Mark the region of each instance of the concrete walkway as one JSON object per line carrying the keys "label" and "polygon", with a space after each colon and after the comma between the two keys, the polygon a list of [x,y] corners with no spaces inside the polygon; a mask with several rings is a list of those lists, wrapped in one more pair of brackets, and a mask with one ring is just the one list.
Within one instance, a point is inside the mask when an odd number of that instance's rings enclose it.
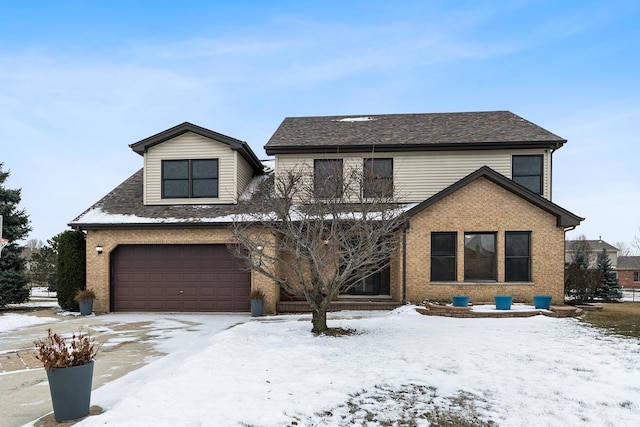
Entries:
{"label": "concrete walkway", "polygon": [[[158,343],[175,333],[195,333],[203,317],[180,314],[113,314],[85,316],[62,316],[56,313],[60,310],[48,308],[17,311],[11,312],[26,315],[54,318],[58,321],[26,327],[0,334],[0,427],[11,427],[20,426],[40,418],[53,410],[50,397],[46,373],[35,356],[33,341],[46,336],[48,327],[61,335],[82,330],[89,331],[102,345],[97,357],[94,369],[93,386],[94,390],[107,383],[117,379],[165,355],[156,349]],[[243,317],[223,315],[228,317],[229,327],[237,323]]]}

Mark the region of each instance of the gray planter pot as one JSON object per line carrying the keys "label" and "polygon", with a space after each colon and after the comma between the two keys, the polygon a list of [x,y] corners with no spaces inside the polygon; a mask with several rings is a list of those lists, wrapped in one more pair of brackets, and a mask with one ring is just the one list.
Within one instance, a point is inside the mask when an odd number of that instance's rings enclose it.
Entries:
{"label": "gray planter pot", "polygon": [[90,402],[94,364],[93,361],[88,364],[66,368],[59,368],[47,372],[50,391],[54,412],[54,416],[57,422],[69,421],[78,419],[89,415],[90,409]]}
{"label": "gray planter pot", "polygon": [[263,315],[264,301],[263,299],[252,299],[250,300],[251,308],[251,316],[254,317],[259,317]]}
{"label": "gray planter pot", "polygon": [[81,315],[89,315],[92,313],[93,303],[93,299],[84,299],[86,300],[82,300],[78,301],[80,310]]}

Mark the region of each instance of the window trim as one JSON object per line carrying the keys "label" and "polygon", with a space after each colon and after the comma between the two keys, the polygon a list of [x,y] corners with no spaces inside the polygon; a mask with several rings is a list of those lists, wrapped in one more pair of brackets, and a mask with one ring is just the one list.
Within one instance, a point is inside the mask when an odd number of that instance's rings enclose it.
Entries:
{"label": "window trim", "polygon": [[[497,253],[498,246],[497,231],[464,231],[464,244],[463,251],[464,271],[463,269],[464,277],[464,282],[490,283],[494,283],[498,282],[497,266],[498,264],[498,251]],[[467,277],[467,265],[468,265],[466,253],[466,243],[467,235],[492,235],[494,240],[494,250],[492,272],[492,278],[471,278]]]}
{"label": "window trim", "polygon": [[[368,199],[380,197],[393,198],[394,193],[393,180],[393,174],[394,168],[393,157],[370,157],[366,158],[363,158],[362,167],[363,165],[362,184],[362,197]],[[372,174],[367,174],[367,168],[375,169],[375,161],[386,161],[390,162],[390,171],[392,173],[388,176],[379,176]],[[382,182],[383,180],[389,183],[383,187],[381,187],[384,192],[380,191],[381,194],[376,194],[377,183]],[[371,166],[366,165],[371,161]],[[373,188],[368,187],[373,183]]]}
{"label": "window trim", "polygon": [[[540,195],[544,194],[544,154],[528,154],[526,155],[512,155],[511,170],[511,179],[515,182],[533,192]],[[515,159],[518,158],[535,158],[540,158],[540,174],[534,174],[536,175],[528,174],[520,174],[516,175],[516,172],[514,167]],[[515,180],[520,177],[539,177],[540,192],[537,192],[532,190]]]}
{"label": "window trim", "polygon": [[[457,239],[458,233],[454,231],[455,232],[431,232],[430,260],[430,281],[435,282],[457,282],[457,275],[458,267],[457,269],[458,253],[458,243]],[[433,262],[435,258],[440,259],[449,259],[453,258],[454,262],[453,278],[449,279],[439,279],[441,278],[434,279],[434,262]],[[452,235],[453,239],[454,246],[453,251],[453,255],[434,255],[434,238],[433,240],[434,235]]]}
{"label": "window trim", "polygon": [[[531,282],[532,278],[532,231],[505,231],[504,236],[504,268],[505,282]],[[528,247],[527,249],[528,255],[524,256],[520,255],[508,255],[507,248],[508,243],[507,241],[509,235],[528,235]],[[508,259],[527,259],[527,280],[509,280],[508,269]]]}
{"label": "window trim", "polygon": [[[220,191],[219,189],[220,181],[219,158],[203,158],[201,159],[197,158],[195,159],[162,159],[160,167],[161,171],[161,199],[166,200],[193,199],[215,199],[219,198]],[[188,177],[186,178],[188,189],[188,195],[185,197],[170,197],[165,195],[165,182],[174,180],[176,181],[179,179],[169,179],[164,177],[165,171],[165,164],[170,163],[171,162],[187,162],[187,169]],[[211,161],[215,163],[216,169],[216,178],[193,178],[193,161]],[[210,179],[216,181],[215,195],[198,196],[194,196],[194,182],[205,179]],[[185,179],[181,177],[180,181],[184,181]]]}

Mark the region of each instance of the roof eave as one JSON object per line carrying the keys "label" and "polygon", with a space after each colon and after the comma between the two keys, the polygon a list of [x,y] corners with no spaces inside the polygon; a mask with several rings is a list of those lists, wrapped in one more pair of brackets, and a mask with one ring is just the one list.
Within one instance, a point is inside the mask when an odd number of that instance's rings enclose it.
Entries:
{"label": "roof eave", "polygon": [[520,141],[498,142],[445,143],[427,144],[369,144],[355,145],[351,144],[339,145],[317,145],[313,146],[297,145],[279,145],[271,146],[268,144],[264,146],[265,151],[267,155],[288,154],[331,153],[345,153],[368,152],[374,151],[379,152],[435,151],[456,151],[479,150],[503,150],[526,149],[558,149],[567,141],[563,139],[561,140],[545,141]]}
{"label": "roof eave", "polygon": [[228,222],[180,222],[170,223],[166,222],[150,223],[69,223],[68,226],[75,230],[87,231],[88,230],[113,230],[136,229],[152,229],[156,228],[169,229],[202,228],[225,228],[231,225],[233,222]]}

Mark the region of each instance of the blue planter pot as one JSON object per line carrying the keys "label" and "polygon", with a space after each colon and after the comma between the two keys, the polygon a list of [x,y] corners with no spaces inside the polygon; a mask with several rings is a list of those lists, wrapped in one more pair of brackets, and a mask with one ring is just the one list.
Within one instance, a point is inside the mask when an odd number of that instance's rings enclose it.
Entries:
{"label": "blue planter pot", "polygon": [[533,297],[534,301],[534,305],[536,309],[550,309],[551,304],[552,296],[546,295],[536,295]]}
{"label": "blue planter pot", "polygon": [[75,420],[89,415],[90,409],[90,401],[94,363],[93,361],[88,364],[66,368],[59,368],[47,372],[50,391],[54,412],[54,416],[57,422],[61,422]]}
{"label": "blue planter pot", "polygon": [[454,307],[467,307],[469,303],[469,296],[453,296],[452,298],[452,302]]}
{"label": "blue planter pot", "polygon": [[495,303],[497,311],[498,310],[510,310],[512,303],[512,296],[494,296]]}

